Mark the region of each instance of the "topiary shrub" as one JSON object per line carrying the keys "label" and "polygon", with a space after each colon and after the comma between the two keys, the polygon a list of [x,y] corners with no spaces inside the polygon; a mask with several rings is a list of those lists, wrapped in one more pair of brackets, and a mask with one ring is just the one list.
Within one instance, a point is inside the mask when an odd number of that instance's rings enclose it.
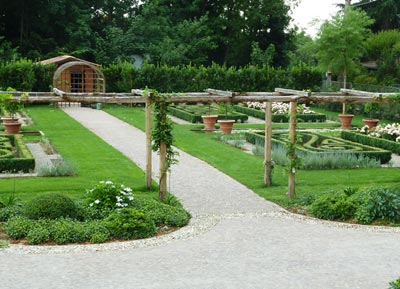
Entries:
{"label": "topiary shrub", "polygon": [[156,227],[152,219],[141,211],[131,208],[123,208],[125,209],[118,210],[112,213],[104,220],[106,225],[110,232],[111,236],[117,239],[135,239],[146,238],[152,236],[156,233]]}
{"label": "topiary shrub", "polygon": [[315,217],[328,220],[334,220],[338,219],[342,220],[346,220],[354,216],[356,208],[356,204],[353,199],[348,197],[347,193],[339,193],[335,192],[325,194],[316,199],[310,206],[310,213]]}
{"label": "topiary shrub", "polygon": [[70,218],[76,218],[77,214],[77,209],[76,205],[73,200],[66,196],[62,194],[56,193],[49,193],[47,194],[40,195],[33,199],[29,202],[25,204],[24,208],[24,212],[25,216],[31,219],[40,219],[44,218],[47,219]]}

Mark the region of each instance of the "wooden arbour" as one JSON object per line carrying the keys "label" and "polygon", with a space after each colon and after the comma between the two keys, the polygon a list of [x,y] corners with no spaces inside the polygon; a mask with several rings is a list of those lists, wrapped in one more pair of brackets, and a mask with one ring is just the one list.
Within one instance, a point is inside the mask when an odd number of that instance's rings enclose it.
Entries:
{"label": "wooden arbour", "polygon": [[[253,102],[266,102],[265,115],[265,137],[264,182],[266,186],[271,186],[271,181],[270,177],[272,168],[271,149],[272,121],[272,102],[290,102],[289,140],[291,145],[295,145],[296,137],[296,108],[298,103],[308,101],[319,102],[360,103],[378,103],[388,102],[392,99],[389,97],[397,93],[374,93],[363,91],[343,89],[339,92],[308,92],[296,90],[280,88],[276,88],[274,92],[241,92],[241,93],[212,89],[208,89],[204,92],[193,92],[177,94],[166,94],[168,103],[184,103],[188,102],[195,103],[223,102],[240,103],[252,101]],[[135,89],[128,93],[68,93],[55,88],[52,93],[36,92],[13,92],[12,95],[17,102],[23,94],[27,94],[23,101],[27,103],[48,103],[69,102],[92,103],[115,104],[146,104],[146,145],[147,151],[146,160],[146,184],[149,189],[151,186],[152,167],[151,160],[152,153],[151,136],[151,108],[149,97],[145,97],[145,91]],[[287,194],[291,199],[295,194],[295,169],[293,168],[289,171],[288,182],[288,190]],[[163,181],[160,185],[160,190],[166,190],[166,176],[160,177]],[[165,169],[160,165],[160,176],[167,173]],[[166,163],[165,162],[164,156],[160,153],[160,164]],[[290,155],[289,158],[294,158],[294,155]]]}

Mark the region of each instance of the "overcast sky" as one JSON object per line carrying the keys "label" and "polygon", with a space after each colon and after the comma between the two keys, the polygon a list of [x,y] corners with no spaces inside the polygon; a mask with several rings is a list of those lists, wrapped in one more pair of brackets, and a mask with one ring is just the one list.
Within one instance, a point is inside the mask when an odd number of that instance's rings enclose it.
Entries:
{"label": "overcast sky", "polygon": [[[295,24],[305,30],[307,34],[314,38],[323,20],[328,19],[340,9],[334,4],[344,4],[345,0],[301,0],[300,5],[294,9],[292,16]],[[316,25],[313,26],[310,22],[314,20],[315,18],[321,21]]]}

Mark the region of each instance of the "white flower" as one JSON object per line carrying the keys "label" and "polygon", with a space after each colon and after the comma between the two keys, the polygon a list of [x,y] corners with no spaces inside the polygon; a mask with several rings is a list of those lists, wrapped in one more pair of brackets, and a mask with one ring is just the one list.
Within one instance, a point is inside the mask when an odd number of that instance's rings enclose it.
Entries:
{"label": "white flower", "polygon": [[93,202],[96,204],[99,204],[100,202],[101,201],[97,199]]}
{"label": "white flower", "polygon": [[91,203],[90,202],[89,207],[93,207],[93,205],[95,204]]}
{"label": "white flower", "polygon": [[117,201],[120,202],[123,200],[121,197],[117,196],[116,197]]}
{"label": "white flower", "polygon": [[[133,196],[129,196],[128,198],[130,201],[134,200],[134,197]],[[400,142],[400,138],[399,136],[399,140]]]}
{"label": "white flower", "polygon": [[113,182],[111,181],[106,181],[105,184],[113,184]]}

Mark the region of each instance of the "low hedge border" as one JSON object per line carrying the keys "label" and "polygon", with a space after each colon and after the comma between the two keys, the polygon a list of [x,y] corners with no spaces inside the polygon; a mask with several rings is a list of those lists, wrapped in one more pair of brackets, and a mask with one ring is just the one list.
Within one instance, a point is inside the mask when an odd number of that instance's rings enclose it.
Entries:
{"label": "low hedge border", "polygon": [[[351,141],[333,137],[322,136],[321,134],[312,133],[319,137],[323,137],[325,139],[330,139],[346,143],[348,145],[355,145],[360,146],[365,150],[361,151],[352,150],[342,151],[344,153],[353,153],[356,155],[361,155],[380,160],[381,163],[384,164],[390,161],[391,157],[391,152],[383,149],[365,145],[357,143]],[[261,134],[256,132],[246,132],[245,136],[247,141],[254,144],[264,145],[265,141],[265,137]],[[307,143],[307,148],[299,145],[296,147],[296,151],[300,154],[329,154],[329,151],[314,151],[310,150],[310,147]],[[274,138],[272,138],[272,143],[285,147],[287,142]],[[336,153],[339,151],[332,151],[332,153]]]}
{"label": "low hedge border", "polygon": [[[325,122],[326,120],[326,115],[318,113],[314,113],[316,114],[297,114],[297,121],[300,122]],[[235,105],[234,108],[237,112],[243,113],[248,115],[251,116],[262,119],[265,119],[265,112],[255,109],[251,108],[241,105]],[[272,121],[275,122],[289,122],[290,116],[286,114],[273,114],[272,117]]]}
{"label": "low hedge border", "polygon": [[19,157],[15,158],[0,159],[0,172],[21,172],[28,173],[34,170],[35,166],[35,160],[31,153],[25,144],[23,140],[23,136],[19,134],[17,135],[2,135],[2,137],[6,137],[10,139],[11,144],[14,146],[18,153]]}
{"label": "low hedge border", "polygon": [[[194,113],[189,112],[183,109],[181,109],[177,107],[169,107],[169,113],[172,115],[192,123],[202,123],[203,121],[201,117],[201,115]],[[248,119],[248,115],[241,113],[235,113],[231,114],[230,112],[227,117],[228,119],[232,119],[236,121],[236,122],[240,121],[242,123],[247,121]],[[218,120],[225,119],[225,115],[218,115]]]}
{"label": "low hedge border", "polygon": [[391,152],[396,154],[400,154],[400,143],[397,143],[393,141],[381,138],[379,138],[373,137],[356,132],[344,130],[341,133],[341,137],[344,139],[362,144],[380,148],[383,149],[391,151]]}

